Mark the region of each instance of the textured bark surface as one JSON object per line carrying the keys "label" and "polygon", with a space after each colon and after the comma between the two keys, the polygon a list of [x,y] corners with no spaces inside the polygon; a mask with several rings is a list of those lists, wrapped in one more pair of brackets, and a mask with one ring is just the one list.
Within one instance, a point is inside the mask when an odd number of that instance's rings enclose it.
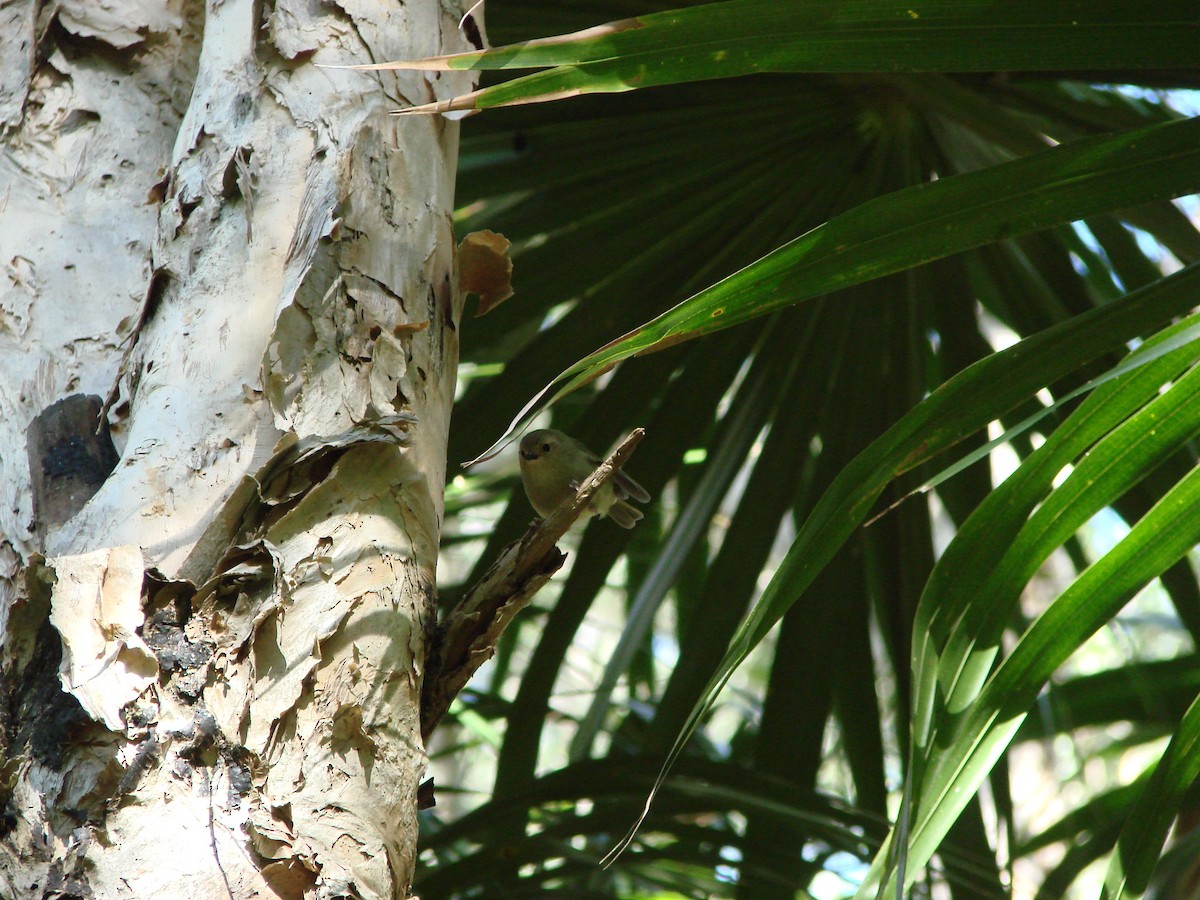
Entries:
{"label": "textured bark surface", "polygon": [[[6,277],[0,292],[0,897],[402,897],[415,859],[416,791],[424,770],[419,701],[442,510],[446,435],[454,389],[460,299],[453,285],[452,197],[458,126],[443,119],[389,118],[387,111],[469,90],[468,77],[318,68],[467,50],[454,4],[222,0],[208,3],[68,0],[52,6],[17,1],[0,9],[6,51],[0,59],[0,245]],[[120,461],[78,512],[39,520],[31,488],[54,481],[39,415],[76,393],[101,396]],[[95,438],[57,425],[54,447],[91,446]]]}

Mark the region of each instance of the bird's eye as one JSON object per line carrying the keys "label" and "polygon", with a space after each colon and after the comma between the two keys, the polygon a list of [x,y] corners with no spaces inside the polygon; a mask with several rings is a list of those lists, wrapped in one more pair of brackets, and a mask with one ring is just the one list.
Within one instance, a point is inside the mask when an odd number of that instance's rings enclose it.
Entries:
{"label": "bird's eye", "polygon": [[545,442],[542,446],[542,450],[544,453],[549,452],[551,448],[550,444],[546,443]]}

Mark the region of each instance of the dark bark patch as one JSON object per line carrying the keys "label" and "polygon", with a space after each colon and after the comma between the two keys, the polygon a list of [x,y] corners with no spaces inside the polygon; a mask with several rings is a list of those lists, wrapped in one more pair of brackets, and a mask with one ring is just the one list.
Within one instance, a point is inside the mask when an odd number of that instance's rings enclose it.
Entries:
{"label": "dark bark patch", "polygon": [[[56,900],[94,900],[95,894],[85,880],[72,873],[66,873],[62,863],[56,860],[51,864],[41,896],[47,900],[52,897]],[[40,886],[34,885],[34,889]]]}
{"label": "dark bark patch", "polygon": [[462,27],[464,35],[474,48],[478,50],[483,50],[485,46],[481,31],[473,15],[469,13],[462,19]]}
{"label": "dark bark patch", "polygon": [[65,522],[77,513],[97,491],[117,465],[118,457],[105,420],[101,417],[102,401],[98,396],[77,394],[65,398],[45,408],[29,425],[26,432],[26,444],[32,483],[35,518],[40,532],[44,533],[45,528]]}
{"label": "dark bark patch", "polygon": [[159,745],[154,731],[152,728],[148,735],[139,743],[129,766],[123,774],[116,788],[116,794],[119,796],[131,793],[135,790],[142,777],[152,764],[159,756]]}
{"label": "dark bark patch", "polygon": [[91,721],[77,700],[62,690],[58,671],[61,658],[61,639],[49,621],[49,600],[40,602],[36,598],[25,602],[23,613],[19,620],[10,620],[10,630],[34,624],[32,651],[26,664],[17,671],[10,671],[7,664],[0,678],[4,703],[0,706],[8,757],[28,755],[55,771],[62,771],[65,755],[76,732]]}
{"label": "dark bark patch", "polygon": [[[147,621],[142,630],[142,637],[156,656],[164,681],[174,678],[174,686],[184,699],[194,702],[203,688],[203,683],[182,677],[201,668],[212,657],[212,648],[206,643],[189,639],[186,627],[192,615],[192,590],[173,591],[174,585],[168,585],[152,602]],[[168,593],[169,597],[164,598],[161,593]]]}

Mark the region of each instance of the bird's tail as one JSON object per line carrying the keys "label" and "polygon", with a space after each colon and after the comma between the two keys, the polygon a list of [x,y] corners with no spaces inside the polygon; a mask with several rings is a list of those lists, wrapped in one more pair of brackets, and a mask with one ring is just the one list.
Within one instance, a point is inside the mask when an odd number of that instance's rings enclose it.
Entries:
{"label": "bird's tail", "polygon": [[607,512],[608,517],[622,527],[629,529],[633,528],[637,522],[643,518],[642,511],[624,501],[616,500]]}

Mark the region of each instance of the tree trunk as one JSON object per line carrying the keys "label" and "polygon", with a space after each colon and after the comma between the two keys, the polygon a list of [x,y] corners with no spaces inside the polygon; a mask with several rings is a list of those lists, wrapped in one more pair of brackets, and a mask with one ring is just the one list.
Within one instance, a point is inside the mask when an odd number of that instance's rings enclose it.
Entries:
{"label": "tree trunk", "polygon": [[470,50],[455,11],[434,0],[407,3],[211,0],[206,8],[180,0],[66,0],[52,5],[20,0],[0,7],[0,256],[7,276],[0,297],[0,898],[406,897],[416,853],[416,792],[425,767],[418,705],[433,595],[459,316],[451,217],[458,126],[441,118],[390,118],[388,111],[470,90],[469,77],[319,68]]}

